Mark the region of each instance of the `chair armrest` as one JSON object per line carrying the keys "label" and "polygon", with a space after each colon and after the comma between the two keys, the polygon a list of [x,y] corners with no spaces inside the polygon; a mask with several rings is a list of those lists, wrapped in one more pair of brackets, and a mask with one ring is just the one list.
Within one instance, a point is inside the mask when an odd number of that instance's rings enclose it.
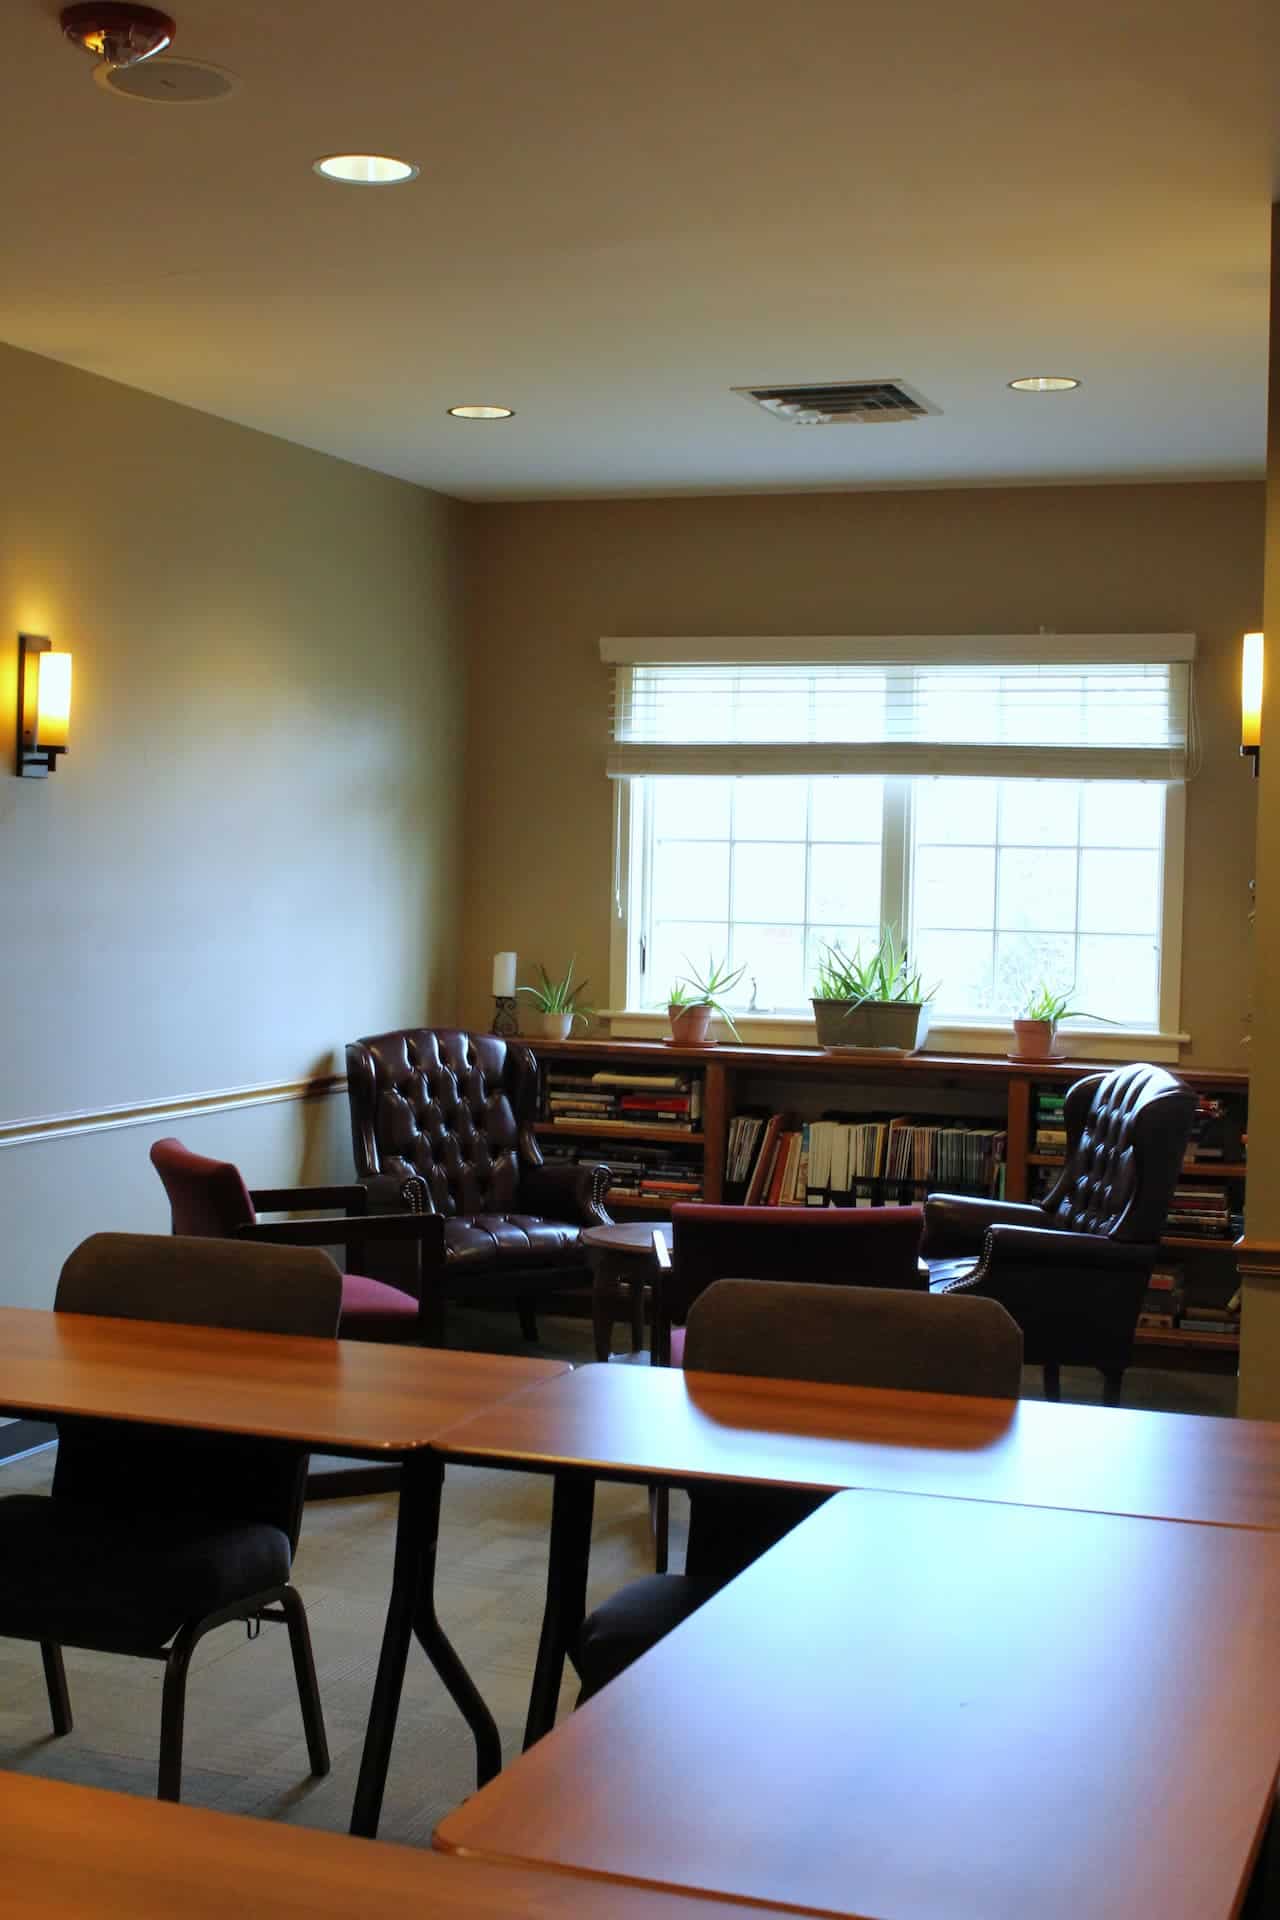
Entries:
{"label": "chair armrest", "polygon": [[405,1213],[392,1215],[362,1215],[354,1219],[346,1215],[333,1215],[314,1219],[250,1224],[238,1229],[236,1238],[272,1244],[326,1246],[341,1243],[360,1244],[379,1241],[416,1240],[423,1244],[424,1252],[437,1253],[442,1262],[444,1257],[444,1221],[440,1215]]}
{"label": "chair armrest", "polygon": [[367,1198],[367,1211],[371,1214],[420,1210],[411,1190],[417,1188],[425,1202],[420,1209],[424,1212],[431,1212],[426,1183],[414,1176],[406,1177],[390,1174],[369,1175],[361,1183]]}
{"label": "chair armrest", "polygon": [[1125,1243],[1103,1236],[1071,1231],[998,1223],[989,1228],[983,1248],[982,1266],[994,1270],[1017,1265],[1052,1271],[1085,1269],[1089,1271],[1130,1272],[1151,1267],[1157,1250],[1147,1243]]}
{"label": "chair armrest", "polygon": [[924,1205],[924,1232],[921,1252],[925,1258],[945,1258],[981,1252],[988,1228],[997,1224],[1043,1229],[1047,1220],[1044,1211],[1037,1205],[944,1194],[927,1196]]}
{"label": "chair armrest", "polygon": [[611,1179],[608,1168],[598,1163],[561,1164],[532,1166],[526,1162],[522,1170],[519,1197],[520,1208],[546,1218],[586,1226],[609,1225],[612,1221],[603,1204]]}
{"label": "chair armrest", "polygon": [[343,1207],[352,1215],[363,1215],[368,1209],[368,1190],[360,1184],[347,1184],[286,1188],[251,1189],[249,1197],[255,1209],[264,1212],[304,1211],[328,1207]]}

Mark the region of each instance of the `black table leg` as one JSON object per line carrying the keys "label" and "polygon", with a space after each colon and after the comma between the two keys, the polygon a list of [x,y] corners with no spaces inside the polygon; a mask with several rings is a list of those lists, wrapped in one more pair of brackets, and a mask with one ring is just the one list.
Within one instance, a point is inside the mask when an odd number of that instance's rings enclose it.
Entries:
{"label": "black table leg", "polygon": [[565,1659],[584,1619],[595,1481],[587,1475],[558,1474],[555,1478],[549,1550],[546,1600],[523,1745],[526,1750],[554,1726]]}
{"label": "black table leg", "polygon": [[1262,1836],[1258,1854],[1240,1912],[1242,1920],[1273,1920],[1280,1911],[1280,1836],[1277,1832],[1280,1811],[1274,1801]]}
{"label": "black table leg", "polygon": [[404,1461],[400,1488],[391,1593],[360,1768],[350,1830],[355,1835],[372,1838],[376,1836],[428,1541],[435,1541],[444,1469],[433,1457],[414,1455]]}
{"label": "black table leg", "polygon": [[376,1837],[395,1730],[409,1646],[414,1631],[476,1738],[478,1775],[481,1785],[501,1769],[501,1746],[496,1724],[436,1618],[433,1589],[444,1466],[436,1457],[416,1453],[406,1458],[401,1483],[391,1593],[350,1828],[353,1835]]}
{"label": "black table leg", "polygon": [[439,1494],[437,1489],[435,1522],[424,1558],[413,1627],[421,1646],[468,1724],[476,1743],[478,1787],[497,1776],[502,1767],[501,1738],[494,1718],[440,1624],[435,1609],[434,1585],[438,1540]]}

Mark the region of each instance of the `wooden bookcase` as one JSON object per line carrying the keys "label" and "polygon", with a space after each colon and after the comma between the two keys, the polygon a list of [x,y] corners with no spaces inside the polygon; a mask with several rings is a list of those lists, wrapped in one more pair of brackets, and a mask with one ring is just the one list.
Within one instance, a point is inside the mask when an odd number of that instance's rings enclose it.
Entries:
{"label": "wooden bookcase", "polygon": [[[1034,1093],[1037,1087],[1066,1087],[1086,1074],[1116,1065],[1078,1060],[1032,1066],[994,1057],[930,1054],[882,1060],[864,1055],[846,1057],[817,1049],[726,1045],[695,1049],[656,1041],[605,1039],[527,1041],[539,1062],[562,1071],[611,1071],[696,1074],[702,1079],[702,1116],[695,1132],[614,1122],[539,1123],[538,1136],[587,1143],[591,1138],[678,1143],[701,1165],[704,1201],[722,1200],[729,1120],[741,1107],[786,1104],[811,1113],[856,1104],[881,1111],[900,1106],[927,1118],[935,1104],[951,1114],[982,1115],[1007,1131],[1006,1197],[1019,1202],[1030,1198],[1038,1170],[1062,1163],[1054,1156],[1033,1152]],[[1232,1241],[1169,1236],[1161,1244],[1188,1267],[1188,1282],[1206,1300],[1226,1301],[1236,1284]],[[1181,1330],[1140,1330],[1139,1340],[1156,1364],[1235,1365],[1236,1342],[1228,1335]],[[1244,1118],[1249,1076],[1242,1071],[1173,1068],[1179,1079],[1196,1093],[1238,1100]],[[1225,1181],[1242,1200],[1246,1166],[1241,1162],[1189,1165],[1184,1178]],[[611,1194],[607,1206],[621,1217],[664,1218],[670,1209],[658,1198]]]}

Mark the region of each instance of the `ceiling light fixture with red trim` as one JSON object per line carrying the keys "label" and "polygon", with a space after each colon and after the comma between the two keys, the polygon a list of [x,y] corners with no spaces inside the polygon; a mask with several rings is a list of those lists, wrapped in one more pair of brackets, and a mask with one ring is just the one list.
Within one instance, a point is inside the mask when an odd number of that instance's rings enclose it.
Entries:
{"label": "ceiling light fixture with red trim", "polygon": [[96,59],[113,68],[131,67],[162,52],[171,44],[176,28],[173,18],[155,8],[125,0],[86,0],[81,4],[65,7],[60,14],[60,25],[65,36]]}

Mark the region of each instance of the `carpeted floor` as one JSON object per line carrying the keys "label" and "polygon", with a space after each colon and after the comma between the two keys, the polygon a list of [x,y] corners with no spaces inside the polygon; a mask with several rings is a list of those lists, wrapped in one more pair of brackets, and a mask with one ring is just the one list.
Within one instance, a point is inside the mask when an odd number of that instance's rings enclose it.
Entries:
{"label": "carpeted floor", "polygon": [[[312,1782],[308,1773],[284,1630],[267,1626],[254,1644],[235,1626],[209,1636],[195,1657],[189,1690],[184,1797],[192,1803],[346,1831],[388,1592],[394,1529],[394,1498],[383,1496],[309,1504],[294,1576],[308,1607],[333,1761],[328,1779]],[[499,1722],[508,1759],[519,1751],[542,1605],[551,1484],[539,1477],[452,1468],[446,1484],[437,1597],[441,1619]],[[65,1656],[77,1724],[64,1740],[50,1736],[38,1649],[0,1640],[0,1766],[146,1794],[154,1793],[161,1673],[152,1663],[72,1652]],[[410,1665],[381,1827],[382,1837],[426,1846],[439,1819],[474,1787],[474,1752],[468,1732],[416,1647]],[[590,1597],[604,1594],[652,1565],[645,1496],[635,1488],[601,1486],[597,1496]],[[1234,1380],[1136,1369],[1126,1380],[1125,1405],[1232,1414]],[[454,1343],[590,1359],[589,1329],[582,1320],[544,1319],[540,1349],[523,1348],[512,1318],[474,1315],[456,1320]],[[45,1490],[52,1470],[52,1451],[0,1468],[0,1493]],[[1097,1400],[1097,1377],[1063,1374],[1066,1397]],[[683,1501],[673,1500],[673,1565],[682,1549]],[[1025,1392],[1039,1395],[1039,1377],[1028,1371]],[[571,1705],[571,1679],[561,1705]]]}

